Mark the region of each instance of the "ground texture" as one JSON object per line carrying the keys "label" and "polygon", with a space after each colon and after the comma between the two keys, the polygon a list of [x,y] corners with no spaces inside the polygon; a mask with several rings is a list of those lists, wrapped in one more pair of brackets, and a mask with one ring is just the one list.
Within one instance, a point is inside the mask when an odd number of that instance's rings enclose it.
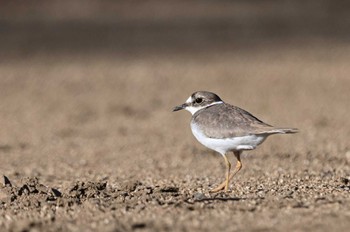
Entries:
{"label": "ground texture", "polygon": [[[0,168],[3,179],[0,185],[0,227],[6,231],[239,231],[346,231],[350,226],[350,122],[349,118],[350,80],[350,46],[339,43],[313,43],[291,46],[269,44],[241,50],[232,49],[200,54],[149,55],[145,54],[128,57],[99,54],[85,56],[36,54],[31,57],[2,59],[0,65]],[[183,103],[191,93],[198,90],[209,90],[217,93],[227,102],[242,107],[271,125],[300,128],[299,134],[272,136],[257,149],[243,154],[243,168],[231,183],[229,193],[209,194],[209,190],[224,179],[224,160],[217,154],[200,145],[192,135],[189,126],[190,114],[186,112],[171,112],[173,106]],[[235,162],[232,154],[229,159]]]}

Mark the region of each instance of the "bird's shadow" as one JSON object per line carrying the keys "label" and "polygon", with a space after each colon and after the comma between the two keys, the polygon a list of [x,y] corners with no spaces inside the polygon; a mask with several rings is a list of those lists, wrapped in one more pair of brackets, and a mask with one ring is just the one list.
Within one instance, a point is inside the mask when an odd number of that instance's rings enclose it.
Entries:
{"label": "bird's shadow", "polygon": [[260,198],[239,197],[223,196],[211,196],[209,197],[202,197],[198,198],[194,197],[186,199],[185,202],[190,204],[194,204],[198,202],[211,202],[220,201],[224,202],[231,201],[236,201],[249,200],[264,199],[260,197]]}

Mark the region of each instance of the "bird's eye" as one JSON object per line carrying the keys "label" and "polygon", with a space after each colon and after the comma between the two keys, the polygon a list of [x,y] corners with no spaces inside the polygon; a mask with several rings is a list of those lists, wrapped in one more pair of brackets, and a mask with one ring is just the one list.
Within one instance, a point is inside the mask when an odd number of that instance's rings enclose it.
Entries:
{"label": "bird's eye", "polygon": [[200,103],[202,103],[203,99],[201,98],[197,98],[196,97],[195,102],[199,104]]}

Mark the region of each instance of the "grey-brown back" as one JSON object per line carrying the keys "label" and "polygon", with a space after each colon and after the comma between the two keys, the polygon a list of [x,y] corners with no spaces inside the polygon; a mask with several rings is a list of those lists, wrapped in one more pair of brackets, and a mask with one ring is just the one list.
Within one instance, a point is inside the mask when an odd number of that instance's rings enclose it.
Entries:
{"label": "grey-brown back", "polygon": [[255,134],[267,134],[265,135],[280,133],[295,133],[298,131],[296,129],[288,128],[275,128],[272,126],[263,122],[248,112],[238,107],[234,106],[224,103],[210,106],[201,110],[197,111],[192,117],[191,123],[196,123],[197,127],[207,136],[211,138],[228,138],[238,137]]}

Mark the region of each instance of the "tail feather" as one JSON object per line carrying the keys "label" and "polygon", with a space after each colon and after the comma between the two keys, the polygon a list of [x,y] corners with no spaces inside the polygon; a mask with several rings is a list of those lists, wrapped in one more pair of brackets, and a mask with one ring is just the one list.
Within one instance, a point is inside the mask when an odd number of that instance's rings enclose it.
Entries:
{"label": "tail feather", "polygon": [[280,133],[290,134],[297,133],[299,132],[297,128],[279,128],[276,130],[281,132]]}
{"label": "tail feather", "polygon": [[297,133],[299,132],[297,128],[274,128],[274,129],[266,131],[264,131],[258,134],[292,134]]}

